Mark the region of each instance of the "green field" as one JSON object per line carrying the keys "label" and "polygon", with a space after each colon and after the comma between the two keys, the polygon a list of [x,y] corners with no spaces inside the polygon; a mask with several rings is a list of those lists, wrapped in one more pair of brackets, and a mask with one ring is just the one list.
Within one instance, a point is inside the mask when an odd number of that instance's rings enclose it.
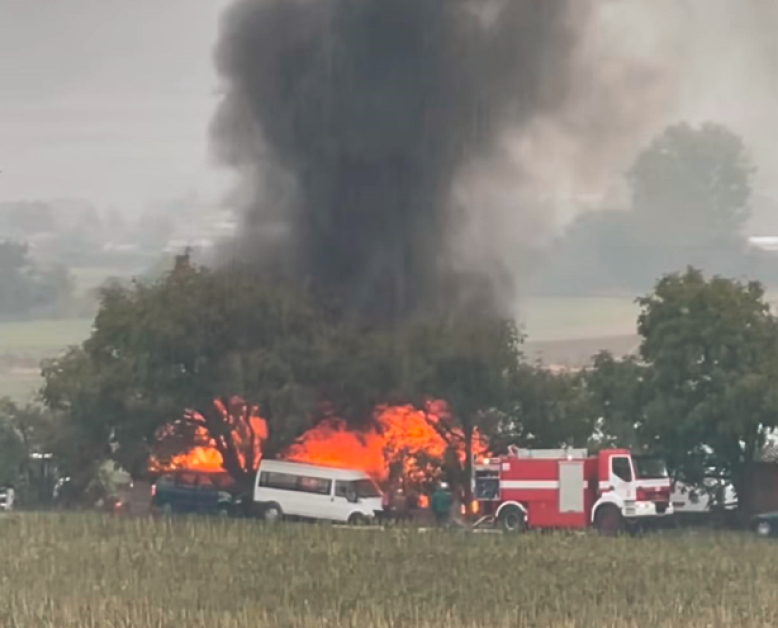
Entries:
{"label": "green field", "polygon": [[[540,358],[549,363],[581,365],[601,349],[608,349],[617,354],[629,352],[636,346],[636,322],[639,310],[632,297],[533,297],[525,301],[519,309],[518,316],[529,343],[527,353],[530,359]],[[0,370],[0,396],[7,395],[23,400],[41,384],[36,376],[30,374],[30,367],[36,367],[41,359],[55,355],[69,345],[81,343],[90,333],[92,321],[87,319],[66,320],[0,324],[0,365],[8,355],[21,364],[24,372]]]}
{"label": "green field", "polygon": [[587,535],[483,535],[405,530],[347,529],[285,524],[271,530],[255,522],[118,520],[86,515],[20,515],[0,519],[0,625],[18,628],[180,628],[340,628],[418,627],[425,628],[708,628],[712,627],[765,628],[778,626],[778,545],[746,536],[683,536],[605,539]]}
{"label": "green field", "polygon": [[631,297],[533,297],[520,304],[518,316],[530,341],[539,342],[586,339],[635,335],[639,308]]}
{"label": "green field", "polygon": [[0,397],[8,396],[19,402],[27,402],[41,385],[39,365],[43,359],[54,357],[70,345],[81,344],[88,336],[93,322],[88,319],[62,320],[0,323]]}
{"label": "green field", "polygon": [[0,353],[31,351],[47,351],[56,352],[71,344],[80,344],[89,334],[93,321],[89,319],[69,319],[67,320],[55,320],[5,323],[0,324]]}
{"label": "green field", "polygon": [[[611,348],[612,343],[600,342],[603,338],[626,337],[634,335],[637,308],[630,298],[534,298],[528,300],[520,310],[520,317],[529,341],[535,345],[540,344],[537,355],[554,362],[565,362],[567,358],[576,363],[584,362],[601,347]],[[58,354],[69,345],[78,344],[88,337],[93,322],[88,319],[0,323],[0,397],[9,396],[20,401],[26,401],[40,385],[37,368],[40,361]],[[536,354],[533,349],[527,353],[533,358]]]}

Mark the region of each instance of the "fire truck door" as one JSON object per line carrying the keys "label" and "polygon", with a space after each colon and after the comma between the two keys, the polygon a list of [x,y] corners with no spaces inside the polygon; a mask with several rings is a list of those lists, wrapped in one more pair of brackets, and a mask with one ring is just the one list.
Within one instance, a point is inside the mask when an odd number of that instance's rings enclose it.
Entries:
{"label": "fire truck door", "polygon": [[580,513],[584,512],[584,470],[583,463],[579,461],[560,461],[559,466],[559,513]]}
{"label": "fire truck door", "polygon": [[610,479],[610,483],[617,495],[626,501],[634,501],[636,498],[636,491],[634,483],[634,474],[629,456],[615,456],[611,458]]}

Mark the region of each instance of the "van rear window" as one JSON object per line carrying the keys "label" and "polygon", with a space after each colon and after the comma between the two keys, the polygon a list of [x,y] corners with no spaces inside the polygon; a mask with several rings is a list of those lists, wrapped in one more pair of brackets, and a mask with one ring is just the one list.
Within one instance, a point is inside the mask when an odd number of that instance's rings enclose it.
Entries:
{"label": "van rear window", "polygon": [[178,485],[184,487],[194,487],[196,483],[197,478],[197,474],[193,473],[183,473],[178,476]]}

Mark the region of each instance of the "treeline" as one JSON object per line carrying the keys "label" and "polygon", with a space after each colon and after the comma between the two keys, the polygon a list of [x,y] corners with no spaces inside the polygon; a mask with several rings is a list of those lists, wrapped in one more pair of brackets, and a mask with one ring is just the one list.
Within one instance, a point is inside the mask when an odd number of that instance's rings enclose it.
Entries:
{"label": "treeline", "polygon": [[75,296],[73,279],[67,268],[61,265],[48,266],[37,263],[30,256],[28,246],[17,242],[0,240],[0,321],[19,320],[35,317],[40,318],[58,317],[72,315],[79,307]]}
{"label": "treeline", "polygon": [[657,277],[689,265],[727,276],[749,276],[771,284],[778,281],[778,257],[749,245],[746,230],[753,213],[753,183],[756,169],[741,138],[723,126],[711,123],[696,127],[683,123],[669,127],[641,152],[626,174],[627,199],[613,201],[614,206],[583,214],[573,221],[546,254],[547,262],[536,276],[535,290],[566,295],[623,292],[631,294],[648,291]]}
{"label": "treeline", "polygon": [[[470,446],[475,432],[487,437],[495,453],[515,444],[521,447],[620,446],[664,456],[675,475],[693,483],[712,472],[733,482],[746,505],[749,472],[778,421],[778,323],[764,299],[762,285],[706,276],[694,269],[662,277],[642,300],[638,328],[642,341],[638,355],[620,358],[600,353],[583,372],[554,373],[526,360],[521,350],[523,339],[512,321],[488,318],[461,320],[445,316],[421,318],[393,328],[356,324],[333,304],[307,288],[267,284],[248,274],[207,269],[182,256],[172,270],[153,282],[104,288],[92,336],[81,346],[44,365],[46,418],[25,421],[28,446],[54,452],[75,486],[88,487],[104,461],[113,460],[137,477],[143,475],[163,433],[171,453],[184,450],[202,439],[215,442],[231,475],[244,484],[255,470],[247,447],[252,447],[249,409],[256,407],[269,426],[269,439],[263,443],[265,455],[277,454],[318,421],[337,415],[355,429],[370,423],[377,405],[409,402],[421,408],[428,399],[443,399],[450,405],[450,433],[462,434]],[[7,404],[0,414],[17,413],[16,423],[5,421],[6,433],[20,433],[18,411]],[[466,463],[457,473],[469,474]]]}

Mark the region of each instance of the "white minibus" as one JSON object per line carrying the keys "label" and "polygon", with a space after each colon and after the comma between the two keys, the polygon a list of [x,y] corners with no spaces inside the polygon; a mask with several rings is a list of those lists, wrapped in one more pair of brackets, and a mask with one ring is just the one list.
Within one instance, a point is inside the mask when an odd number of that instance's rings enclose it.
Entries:
{"label": "white minibus", "polygon": [[262,460],[255,481],[254,502],[265,521],[275,521],[285,516],[356,524],[369,522],[379,514],[383,507],[381,491],[369,476],[361,471],[283,461]]}

